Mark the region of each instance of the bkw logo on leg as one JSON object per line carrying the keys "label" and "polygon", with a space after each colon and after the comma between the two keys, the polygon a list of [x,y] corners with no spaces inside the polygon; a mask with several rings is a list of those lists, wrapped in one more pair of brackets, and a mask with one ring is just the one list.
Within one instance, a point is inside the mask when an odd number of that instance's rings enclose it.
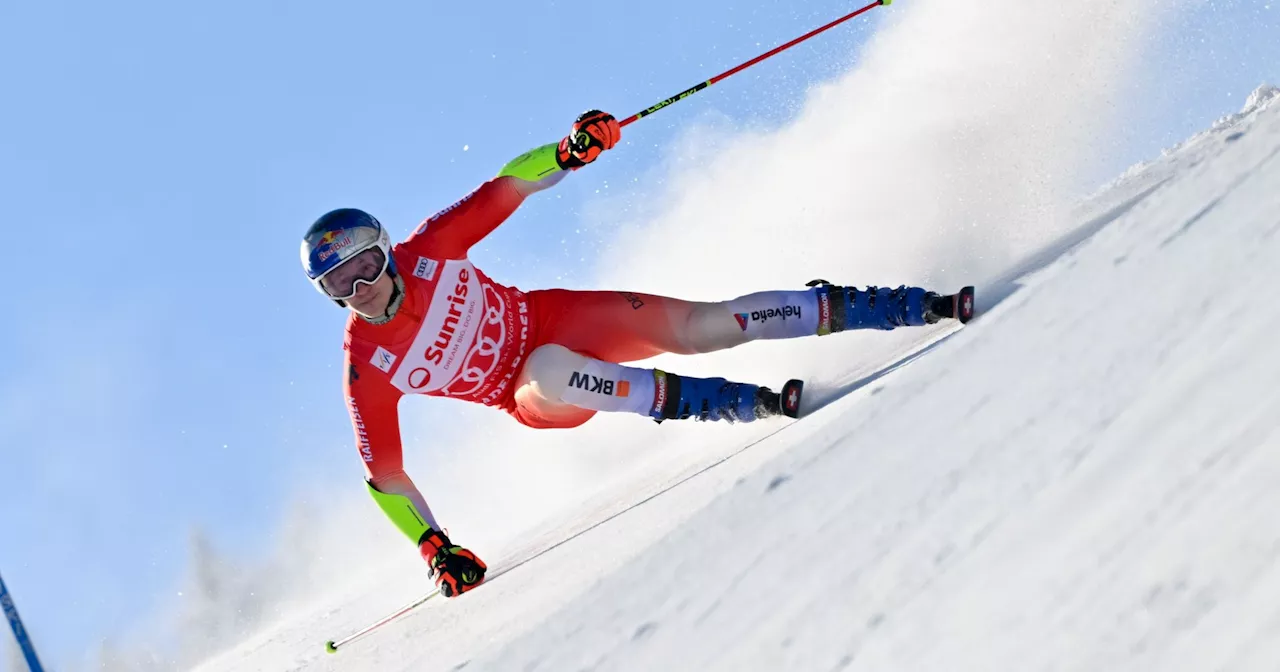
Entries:
{"label": "bkw logo on leg", "polygon": [[569,383],[570,387],[581,389],[589,392],[601,394],[608,396],[629,397],[630,381],[614,381],[583,373],[573,372]]}

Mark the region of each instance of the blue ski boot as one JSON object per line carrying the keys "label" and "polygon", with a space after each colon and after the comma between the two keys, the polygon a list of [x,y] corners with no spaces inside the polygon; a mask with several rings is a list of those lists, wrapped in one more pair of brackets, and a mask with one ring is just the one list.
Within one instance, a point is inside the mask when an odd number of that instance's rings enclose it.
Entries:
{"label": "blue ski boot", "polygon": [[816,287],[819,310],[819,336],[855,329],[874,329],[889,330],[903,326],[921,326],[934,323],[951,317],[967,323],[973,312],[973,287],[965,287],[959,294],[942,296],[918,287],[879,288],[871,286],[864,290],[853,287],[836,286],[824,280],[814,280],[806,286]]}
{"label": "blue ski boot", "polygon": [[779,415],[797,417],[804,383],[798,380],[788,381],[780,395],[766,387],[728,381],[722,378],[704,379],[678,375],[655,370],[655,404],[649,415],[659,422],[668,419],[693,419],[703,421],[751,422],[758,419]]}

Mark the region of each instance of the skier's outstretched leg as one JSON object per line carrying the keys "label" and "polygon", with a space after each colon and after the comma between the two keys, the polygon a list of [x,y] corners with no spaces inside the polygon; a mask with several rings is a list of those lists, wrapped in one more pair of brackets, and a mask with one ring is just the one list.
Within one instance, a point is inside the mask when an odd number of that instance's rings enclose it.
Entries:
{"label": "skier's outstretched leg", "polygon": [[709,421],[750,422],[760,418],[786,413],[786,401],[767,388],[715,378],[705,379],[667,373],[656,369],[632,367],[588,357],[557,344],[546,344],[534,350],[522,372],[515,395],[516,406],[513,412],[522,423],[537,428],[564,428],[578,426],[598,412],[629,412],[659,420],[692,418]]}
{"label": "skier's outstretched leg", "polygon": [[770,389],[716,378],[702,379],[619,365],[665,353],[690,354],[720,350],[758,339],[786,339],[860,329],[891,329],[901,326],[920,326],[948,318],[966,319],[972,307],[972,289],[946,297],[914,287],[856,289],[817,282],[808,290],[761,292],[718,303],[691,302],[661,296],[620,292],[548,290],[529,292],[534,348],[518,379],[511,412],[524,424],[535,427],[575,427],[601,411],[638,413],[658,420],[691,417],[708,420],[748,421],[794,409]]}
{"label": "skier's outstretched leg", "polygon": [[[653,295],[624,292],[548,290],[529,292],[535,344],[556,343],[583,354],[611,362],[636,361],[664,353],[691,354],[716,351],[760,339],[787,339],[861,329],[892,329],[903,326],[918,326],[953,317],[964,321],[968,314],[956,303],[959,295],[942,296],[917,287],[859,289],[822,283],[805,290],[757,292],[724,302],[695,302]],[[968,288],[968,306],[972,306],[972,288]]]}

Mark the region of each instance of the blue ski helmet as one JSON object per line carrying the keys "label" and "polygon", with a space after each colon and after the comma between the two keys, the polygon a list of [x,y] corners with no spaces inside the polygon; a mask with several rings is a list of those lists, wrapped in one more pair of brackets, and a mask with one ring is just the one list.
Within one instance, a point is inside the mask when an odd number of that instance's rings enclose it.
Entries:
{"label": "blue ski helmet", "polygon": [[367,250],[377,249],[384,258],[385,267],[392,273],[396,272],[389,235],[379,222],[371,215],[359,209],[343,208],[327,213],[314,222],[303,237],[300,254],[302,264],[309,279],[317,290],[342,306],[346,305],[342,298],[335,298],[322,283],[326,275]]}

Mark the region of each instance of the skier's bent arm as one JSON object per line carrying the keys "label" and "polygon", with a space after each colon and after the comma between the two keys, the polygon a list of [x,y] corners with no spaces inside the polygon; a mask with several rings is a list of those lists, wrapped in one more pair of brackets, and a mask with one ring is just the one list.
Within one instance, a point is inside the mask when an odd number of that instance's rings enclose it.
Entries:
{"label": "skier's bent arm", "polygon": [[[540,170],[539,149],[525,155],[524,168],[518,167],[508,174],[506,167],[504,172],[486,182],[458,202],[427,220],[405,244],[412,246],[421,245],[424,252],[429,250],[451,258],[464,258],[468,250],[503,223],[523,202],[525,197],[559,183],[566,173],[559,168],[538,179],[525,179]],[[551,148],[553,157],[556,144],[546,146]],[[517,158],[508,167],[521,161]]]}
{"label": "skier's bent arm", "polygon": [[423,496],[403,469],[402,447],[398,415],[399,392],[384,379],[372,376],[362,377],[348,350],[347,367],[349,374],[345,385],[346,401],[354,430],[357,447],[366,466],[368,489],[375,502],[398,528],[416,545],[431,531],[440,529]]}
{"label": "skier's bent arm", "polygon": [[450,207],[426,220],[406,243],[424,253],[430,252],[450,258],[464,259],[468,250],[500,225],[532,194],[555,185],[570,171],[591,163],[604,151],[614,146],[620,136],[618,122],[610,115],[596,111],[589,111],[578,118],[571,134],[557,143],[547,144],[529,151],[506,164],[496,176]]}
{"label": "skier's bent arm", "polygon": [[433,518],[424,498],[403,469],[401,440],[398,421],[398,402],[402,394],[381,376],[361,376],[363,357],[353,359],[349,341],[346,360],[348,376],[344,389],[357,440],[368,474],[367,486],[373,500],[399,530],[417,546],[420,554],[429,565],[431,574],[441,594],[451,598],[482,583],[487,567],[473,552],[452,542]]}

